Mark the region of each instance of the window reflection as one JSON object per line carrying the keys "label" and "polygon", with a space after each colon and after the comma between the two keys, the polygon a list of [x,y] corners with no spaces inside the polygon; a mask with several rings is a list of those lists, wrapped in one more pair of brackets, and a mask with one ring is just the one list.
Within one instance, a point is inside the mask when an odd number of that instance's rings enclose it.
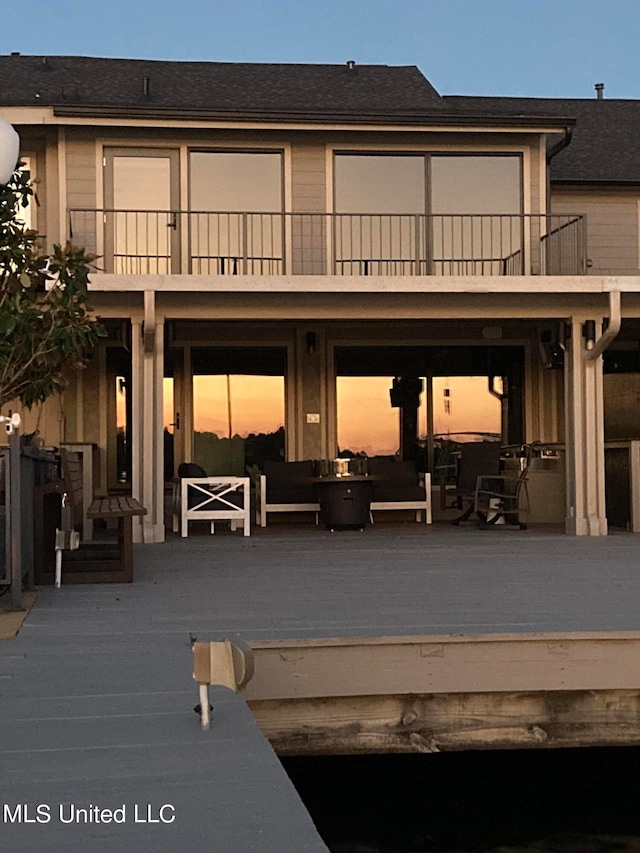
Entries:
{"label": "window reflection", "polygon": [[[484,434],[495,436],[501,436],[501,402],[488,390],[488,380],[486,376],[433,377],[433,409],[434,431],[436,435],[451,437],[461,441],[468,441],[480,440]],[[500,390],[501,383],[496,380],[496,391]]]}
{"label": "window reflection", "polygon": [[283,272],[282,169],[282,157],[280,152],[231,152],[209,151],[190,153],[190,197],[191,265],[193,273],[208,274],[276,274]]}
{"label": "window reflection", "polygon": [[[401,444],[399,408],[391,408],[389,392],[394,377],[378,376],[337,376],[336,381],[337,436],[338,454],[397,455]],[[489,392],[487,376],[433,377],[432,387],[434,435],[459,442],[480,440],[485,437],[500,439],[502,427],[501,402]],[[426,448],[428,438],[427,415],[427,394],[421,394],[417,420],[417,437],[420,447]],[[501,382],[496,379],[496,390],[500,392]],[[423,377],[423,387],[427,386],[427,379]]]}
{"label": "window reflection", "polygon": [[394,455],[399,452],[399,409],[391,407],[389,393],[394,377],[368,376],[337,376],[336,381],[337,437],[339,454]]}
{"label": "window reflection", "polygon": [[516,156],[435,156],[431,157],[431,194],[433,271],[437,274],[483,275],[490,274],[500,275],[520,271],[522,238],[520,186],[520,159]]}
{"label": "window reflection", "polygon": [[247,468],[260,467],[264,459],[283,459],[285,455],[285,376],[226,374],[207,374],[193,376],[193,459],[210,474],[244,474]]}

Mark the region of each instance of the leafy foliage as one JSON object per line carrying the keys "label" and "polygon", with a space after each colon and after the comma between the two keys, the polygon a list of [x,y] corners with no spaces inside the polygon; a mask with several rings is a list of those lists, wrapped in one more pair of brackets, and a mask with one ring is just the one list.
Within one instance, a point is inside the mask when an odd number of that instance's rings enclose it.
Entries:
{"label": "leafy foliage", "polygon": [[33,196],[29,175],[19,164],[7,186],[0,186],[0,408],[12,400],[18,400],[28,408],[64,388],[71,371],[84,368],[87,354],[104,332],[97,319],[92,315],[87,292],[90,267],[95,258],[68,243],[63,247],[55,244],[53,256],[43,256],[39,249],[37,232],[26,228],[20,217],[20,209],[26,207]]}

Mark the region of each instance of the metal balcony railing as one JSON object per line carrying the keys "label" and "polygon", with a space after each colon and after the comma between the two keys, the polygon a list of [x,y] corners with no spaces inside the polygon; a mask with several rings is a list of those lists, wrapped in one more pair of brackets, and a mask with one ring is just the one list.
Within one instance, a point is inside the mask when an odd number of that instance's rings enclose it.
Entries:
{"label": "metal balcony railing", "polygon": [[69,211],[69,237],[75,244],[100,255],[105,272],[134,275],[184,273],[204,275],[241,275],[452,276],[586,275],[586,219],[581,215],[359,214],[120,210],[74,209]]}

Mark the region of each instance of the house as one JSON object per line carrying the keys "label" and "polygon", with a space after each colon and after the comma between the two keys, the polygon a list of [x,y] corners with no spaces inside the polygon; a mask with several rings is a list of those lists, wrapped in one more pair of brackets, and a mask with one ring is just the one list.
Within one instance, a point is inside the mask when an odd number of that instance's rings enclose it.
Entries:
{"label": "house", "polygon": [[65,393],[29,417],[49,444],[86,443],[94,446],[97,489],[129,488],[150,509],[135,532],[140,542],[164,540],[164,489],[181,461],[198,461],[211,473],[239,473],[269,458],[333,458],[338,451],[417,458],[432,471],[442,436],[491,434],[511,449],[535,442],[562,449],[564,487],[559,518],[571,535],[606,535],[605,440],[640,439],[640,268],[638,235],[640,202],[640,101],[442,97],[415,67],[170,62],[11,54],[0,58],[0,115],[16,127],[37,186],[39,205],[30,213],[47,246],[69,239],[102,257],[91,281],[91,302],[110,334]]}

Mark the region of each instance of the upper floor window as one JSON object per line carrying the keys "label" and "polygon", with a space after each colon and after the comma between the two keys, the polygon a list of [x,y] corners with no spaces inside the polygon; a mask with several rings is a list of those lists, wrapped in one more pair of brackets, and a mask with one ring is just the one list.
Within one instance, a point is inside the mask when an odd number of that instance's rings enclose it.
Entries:
{"label": "upper floor window", "polygon": [[190,208],[194,211],[243,212],[282,212],[282,152],[191,151],[190,156]]}
{"label": "upper floor window", "polygon": [[493,156],[483,155],[432,155],[430,159],[431,181],[431,213],[439,214],[521,214],[521,192],[520,157],[512,155]]}
{"label": "upper floor window", "polygon": [[282,210],[283,206],[282,153],[278,151],[264,152],[238,151],[191,151],[190,156],[189,190],[190,194],[191,272],[206,274],[276,274],[282,272],[284,263]]}
{"label": "upper floor window", "polygon": [[408,156],[382,155],[347,155],[337,154],[335,160],[335,211],[339,213],[391,214],[426,213],[426,165],[424,155]]}
{"label": "upper floor window", "polygon": [[521,161],[520,155],[366,154],[336,153],[334,166],[336,226],[334,264],[338,273],[359,275],[454,274],[504,274],[521,267],[523,240]]}
{"label": "upper floor window", "polygon": [[335,157],[334,175],[335,183],[335,211],[339,213],[360,213],[511,214],[521,214],[520,155],[378,154],[354,154],[338,153]]}

